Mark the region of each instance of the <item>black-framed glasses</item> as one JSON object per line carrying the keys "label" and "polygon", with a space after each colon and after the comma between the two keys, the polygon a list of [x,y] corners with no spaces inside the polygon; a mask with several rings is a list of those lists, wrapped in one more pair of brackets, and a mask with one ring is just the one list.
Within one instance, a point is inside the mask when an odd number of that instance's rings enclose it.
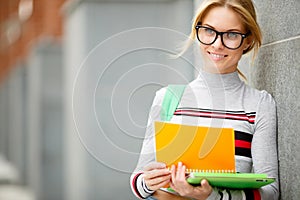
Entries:
{"label": "black-framed glasses", "polygon": [[197,34],[198,41],[205,45],[210,45],[214,43],[217,39],[220,34],[222,44],[227,48],[233,50],[238,49],[242,44],[244,39],[250,35],[250,31],[245,34],[237,32],[230,31],[228,32],[219,32],[209,27],[204,26],[200,25],[198,25],[195,27]]}

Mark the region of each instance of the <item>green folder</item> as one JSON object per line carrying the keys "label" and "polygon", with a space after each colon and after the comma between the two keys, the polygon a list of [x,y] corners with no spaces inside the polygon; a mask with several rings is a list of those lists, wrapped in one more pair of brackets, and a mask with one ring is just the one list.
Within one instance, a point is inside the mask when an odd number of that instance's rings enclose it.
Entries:
{"label": "green folder", "polygon": [[204,178],[208,181],[211,186],[222,188],[237,189],[257,189],[264,186],[274,182],[276,178],[269,178],[266,174],[244,173],[216,173],[198,172],[194,172],[189,174],[187,178],[187,182],[193,185],[200,185],[201,182]]}

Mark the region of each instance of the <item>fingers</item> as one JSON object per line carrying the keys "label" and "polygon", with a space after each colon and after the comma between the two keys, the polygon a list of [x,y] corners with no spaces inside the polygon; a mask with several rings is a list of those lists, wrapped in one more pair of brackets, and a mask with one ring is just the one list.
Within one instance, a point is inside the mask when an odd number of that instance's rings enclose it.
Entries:
{"label": "fingers", "polygon": [[178,173],[178,178],[180,178],[180,180],[184,180],[185,182],[186,179],[185,174],[186,170],[186,166],[184,165],[180,162],[178,164],[177,175]]}
{"label": "fingers", "polygon": [[201,186],[195,187],[191,186],[186,180],[186,166],[179,162],[176,167],[174,164],[169,171],[164,163],[153,162],[146,166],[143,176],[144,181],[148,189],[156,191],[160,188],[164,187],[168,184],[177,192],[182,196],[195,197],[207,197],[211,193],[212,189],[207,180],[201,180]]}
{"label": "fingers", "polygon": [[176,169],[175,165],[171,165],[171,179],[170,186],[178,193],[182,196],[195,198],[198,199],[205,199],[209,196],[212,191],[212,187],[209,184],[207,180],[202,180],[201,182],[201,186],[199,186],[195,187],[189,184],[186,180],[186,176],[185,171],[186,173],[186,166],[179,162]]}
{"label": "fingers", "polygon": [[166,164],[165,163],[157,162],[153,162],[149,164],[150,165],[145,166],[144,171],[150,171],[156,169],[165,169],[166,168]]}
{"label": "fingers", "polygon": [[166,169],[154,169],[150,171],[145,171],[144,174],[144,179],[150,179],[162,177],[166,176],[170,176],[170,172],[169,170],[165,168]]}
{"label": "fingers", "polygon": [[174,164],[173,166],[172,164],[171,168],[171,172],[172,182],[182,181],[186,182],[185,171],[186,173],[186,167],[187,166],[183,165],[180,161],[177,166],[177,170]]}
{"label": "fingers", "polygon": [[170,181],[171,176],[169,171],[164,163],[154,162],[146,166],[145,169],[143,176],[146,186],[151,190],[156,190],[167,185]]}
{"label": "fingers", "polygon": [[193,186],[187,183],[186,178],[185,171],[186,173],[186,166],[179,162],[177,166],[177,168],[173,165],[171,168],[171,181],[170,185],[172,188],[173,189],[182,196],[187,196],[193,190]]}
{"label": "fingers", "polygon": [[194,192],[190,194],[191,197],[199,199],[207,199],[208,197],[211,193],[213,189],[212,188],[207,180],[203,179],[201,182],[201,186],[196,186],[193,191]]}
{"label": "fingers", "polygon": [[169,184],[169,186],[182,196],[195,198],[200,199],[206,199],[212,191],[212,189],[207,180],[201,180],[201,186],[195,187],[186,182],[186,166],[181,162],[178,163],[177,166],[173,165],[171,166],[171,170],[168,170],[166,164],[157,162],[153,162],[146,166],[144,172],[143,176],[144,182],[148,189],[155,191]]}
{"label": "fingers", "polygon": [[167,176],[156,177],[152,179],[150,179],[144,178],[145,183],[150,190],[154,190],[154,191],[167,185],[170,181],[170,175],[165,175]]}
{"label": "fingers", "polygon": [[203,179],[201,182],[201,187],[204,188],[202,189],[207,191],[211,190],[211,187],[207,180]]}

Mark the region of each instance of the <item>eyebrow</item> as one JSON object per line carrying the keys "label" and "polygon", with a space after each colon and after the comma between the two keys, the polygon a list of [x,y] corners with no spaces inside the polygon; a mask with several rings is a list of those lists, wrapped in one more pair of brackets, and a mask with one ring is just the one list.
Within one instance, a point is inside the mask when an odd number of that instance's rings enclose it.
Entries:
{"label": "eyebrow", "polygon": [[[229,29],[225,31],[221,31],[224,32],[240,32],[238,33],[244,32],[238,29]],[[212,26],[208,24],[203,24],[203,26],[206,26],[212,29],[217,30],[217,29]]]}

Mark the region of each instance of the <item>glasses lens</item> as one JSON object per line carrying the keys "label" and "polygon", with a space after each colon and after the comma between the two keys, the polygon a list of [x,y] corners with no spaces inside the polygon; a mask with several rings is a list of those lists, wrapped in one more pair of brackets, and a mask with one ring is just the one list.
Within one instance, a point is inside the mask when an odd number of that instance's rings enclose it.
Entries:
{"label": "glasses lens", "polygon": [[232,32],[226,32],[228,33],[224,33],[222,37],[223,37],[223,42],[225,47],[226,46],[228,48],[234,49],[240,47],[241,44],[243,39],[242,35],[238,33]]}
{"label": "glasses lens", "polygon": [[204,27],[200,27],[198,30],[198,38],[201,43],[208,45],[213,43],[214,42],[217,35],[215,31],[212,29]]}

